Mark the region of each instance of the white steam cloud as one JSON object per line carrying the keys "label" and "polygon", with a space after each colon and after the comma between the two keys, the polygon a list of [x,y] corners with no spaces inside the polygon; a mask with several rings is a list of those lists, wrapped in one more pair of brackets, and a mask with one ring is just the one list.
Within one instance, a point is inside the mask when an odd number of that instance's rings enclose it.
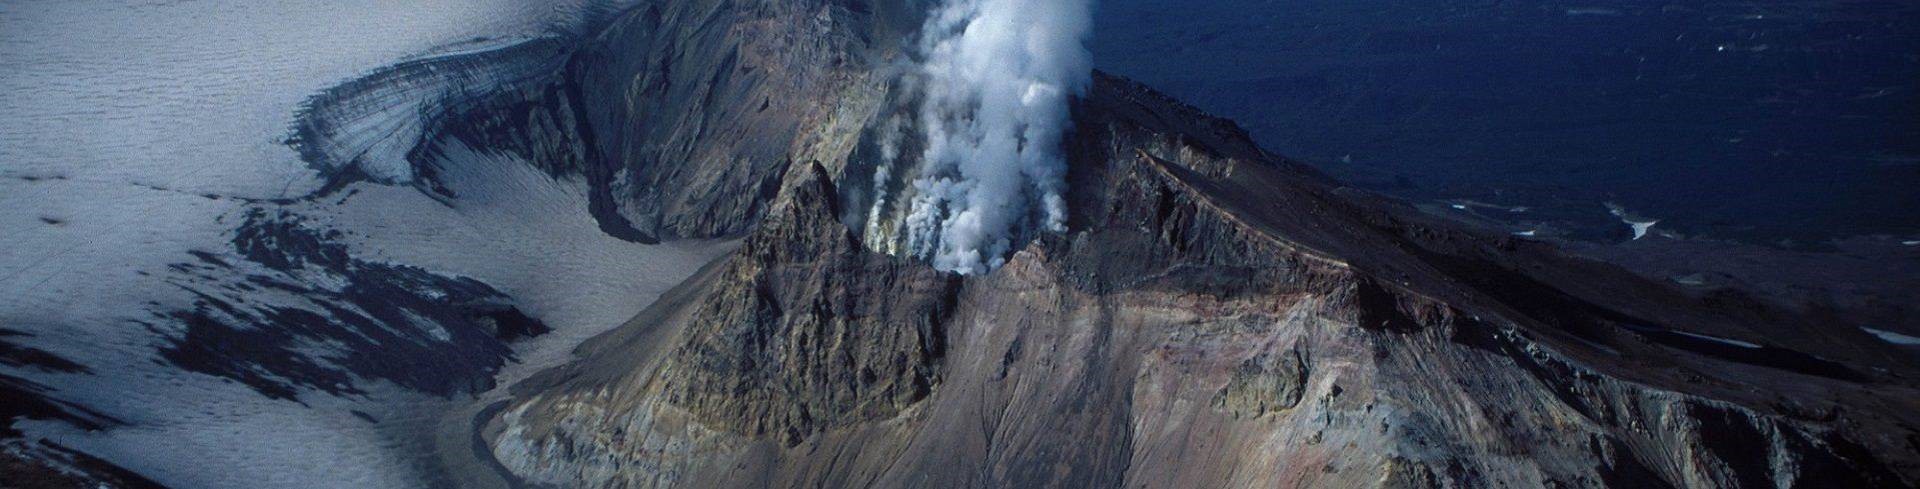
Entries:
{"label": "white steam cloud", "polygon": [[917,122],[925,142],[906,217],[900,222],[907,253],[930,260],[938,268],[967,274],[988,272],[1004,263],[1012,248],[1042,232],[1065,232],[1067,213],[1064,197],[1066,166],[1060,153],[1063,134],[1069,128],[1069,98],[1083,93],[1090,82],[1091,62],[1085,43],[1091,32],[1091,0],[946,0],[926,22],[920,47],[925,60],[920,68],[922,99]]}

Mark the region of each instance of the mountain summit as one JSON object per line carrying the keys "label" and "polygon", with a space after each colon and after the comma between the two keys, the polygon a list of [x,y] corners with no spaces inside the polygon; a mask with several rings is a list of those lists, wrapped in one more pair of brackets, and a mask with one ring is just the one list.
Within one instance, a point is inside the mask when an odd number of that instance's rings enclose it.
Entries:
{"label": "mountain summit", "polygon": [[[1920,400],[1911,353],[1730,292],[1691,294],[1533,241],[1430,217],[1400,203],[1351,189],[1256,146],[1242,130],[1127,80],[1098,73],[1067,105],[1058,150],[1065,171],[1056,187],[1058,227],[1006,242],[996,268],[963,275],[913,250],[895,207],[931,190],[887,170],[903,154],[939,154],[912,115],[932,102],[917,78],[921,17],[909,6],[887,2],[770,0],[755,2],[670,2],[622,14],[572,55],[566,69],[535,89],[497,94],[450,120],[449,130],[488,135],[503,152],[557,133],[588,148],[562,168],[595,176],[603,221],[655,239],[743,235],[742,244],[622,327],[583,344],[577,361],[527,380],[479,420],[480,445],[512,482],[569,487],[1807,487],[1904,487],[1920,480]],[[578,116],[574,126],[502,124],[531,94]]]}

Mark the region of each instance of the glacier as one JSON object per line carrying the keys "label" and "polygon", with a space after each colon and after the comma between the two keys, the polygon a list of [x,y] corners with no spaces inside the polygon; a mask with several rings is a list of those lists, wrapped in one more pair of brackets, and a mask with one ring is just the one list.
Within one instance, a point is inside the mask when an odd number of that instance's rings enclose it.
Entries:
{"label": "glacier", "polygon": [[[557,70],[562,42],[626,3],[588,0],[465,0],[304,2],[80,0],[13,2],[0,5],[0,114],[0,237],[0,320],[14,344],[85,367],[74,372],[0,365],[0,375],[45,387],[35,394],[98,414],[107,422],[91,427],[51,420],[20,420],[14,427],[175,487],[416,487],[445,484],[424,447],[444,416],[487,389],[564,360],[579,341],[615,326],[732,245],[722,240],[644,244],[608,236],[587,210],[588,186],[580,176],[545,172],[514,155],[453,141],[428,146],[439,112]],[[419,377],[392,363],[410,345],[475,352],[444,378]],[[528,319],[553,332],[527,339],[506,330]]]}

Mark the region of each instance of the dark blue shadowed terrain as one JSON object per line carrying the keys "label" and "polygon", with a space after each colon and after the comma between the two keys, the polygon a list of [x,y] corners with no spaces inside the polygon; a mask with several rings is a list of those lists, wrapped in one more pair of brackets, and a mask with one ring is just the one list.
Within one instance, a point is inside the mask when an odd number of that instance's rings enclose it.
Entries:
{"label": "dark blue shadowed terrain", "polygon": [[1471,213],[1523,231],[1613,241],[1632,236],[1605,204],[1616,203],[1632,215],[1661,220],[1656,231],[1781,243],[1816,243],[1843,236],[1885,233],[1913,240],[1920,227],[1920,1],[1707,1],[1563,3],[1524,1],[1357,0],[1105,0],[1098,14],[1094,51],[1099,67],[1138,79],[1244,125],[1270,150],[1311,162],[1346,180],[1434,206],[1443,212]]}

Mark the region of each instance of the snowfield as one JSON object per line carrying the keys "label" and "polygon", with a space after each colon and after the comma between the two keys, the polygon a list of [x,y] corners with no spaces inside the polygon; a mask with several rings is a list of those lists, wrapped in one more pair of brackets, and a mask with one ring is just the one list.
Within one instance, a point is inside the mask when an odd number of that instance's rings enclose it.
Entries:
{"label": "snowfield", "polygon": [[[19,0],[0,4],[0,129],[0,305],[0,326],[33,335],[14,339],[87,366],[92,373],[55,373],[0,367],[0,372],[51,386],[51,396],[119,418],[125,425],[91,433],[52,421],[22,422],[25,432],[91,453],[174,487],[419,487],[436,483],[424,440],[443,414],[472,401],[467,395],[437,398],[382,380],[362,380],[345,395],[302,389],[296,399],[275,399],[230,378],[190,372],[161,359],[160,350],[182,331],[160,316],[193,308],[214,293],[248,294],[245,308],[313,310],[312,297],[247,285],[276,272],[252,265],[224,267],[188,264],[234,262],[235,232],[257,208],[289,213],[333,237],[358,262],[410,267],[450,280],[475,280],[511,299],[513,306],[553,328],[553,333],[514,344],[511,358],[497,373],[501,385],[563,360],[574,345],[633,316],[660,294],[730,247],[726,242],[689,242],[643,245],[607,237],[587,213],[585,183],[549,176],[512,157],[451,147],[442,182],[462,197],[443,203],[410,187],[359,183],[321,199],[275,202],[309,195],[326,183],[287,140],[298,110],[314,95],[401,62],[481,53],[563,33],[601,6],[584,0],[252,1]],[[406,147],[408,115],[420,113],[418,100],[389,100],[355,136],[379,142],[383,128],[397,135],[385,147]],[[285,271],[319,292],[351,286],[352,277]],[[296,337],[299,354],[325,361],[338,344]],[[408,334],[447,341],[443,327],[415,319]],[[484,77],[429,81],[402,94],[432,94],[436,83],[473,83]],[[369,153],[367,164],[400,165],[389,151]],[[265,382],[286,381],[277,371],[264,370]]]}

